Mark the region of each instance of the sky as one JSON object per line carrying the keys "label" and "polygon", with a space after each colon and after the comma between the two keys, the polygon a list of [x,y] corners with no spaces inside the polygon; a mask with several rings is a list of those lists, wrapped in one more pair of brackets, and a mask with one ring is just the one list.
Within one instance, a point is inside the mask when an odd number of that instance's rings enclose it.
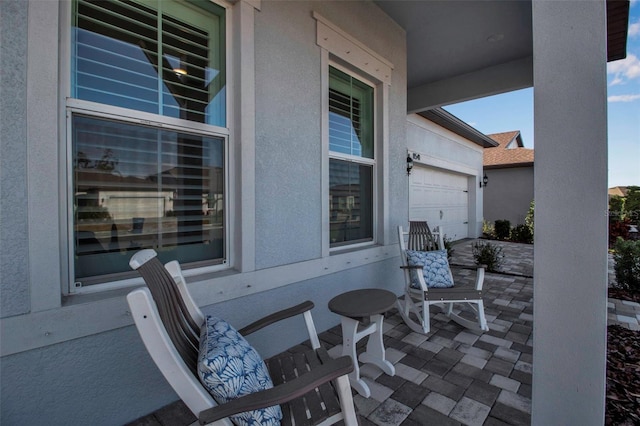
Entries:
{"label": "sky", "polygon": [[[631,0],[626,59],[611,62],[607,64],[609,171],[608,176],[609,180],[608,187],[636,185],[640,185],[640,0]],[[497,133],[520,130],[525,148],[535,148],[533,129],[533,87],[465,102],[444,107],[449,112],[485,134]]]}

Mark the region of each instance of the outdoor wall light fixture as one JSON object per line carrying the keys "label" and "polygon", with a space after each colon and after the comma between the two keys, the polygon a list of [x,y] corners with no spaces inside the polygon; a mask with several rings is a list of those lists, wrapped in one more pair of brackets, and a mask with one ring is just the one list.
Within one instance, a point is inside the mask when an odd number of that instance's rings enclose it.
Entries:
{"label": "outdoor wall light fixture", "polygon": [[407,165],[406,164],[407,175],[410,175],[411,171],[413,167],[413,160],[409,154],[408,153],[406,161]]}
{"label": "outdoor wall light fixture", "polygon": [[479,187],[482,188],[487,186],[488,182],[488,178],[486,174],[486,172],[483,177],[482,181],[479,182]]}

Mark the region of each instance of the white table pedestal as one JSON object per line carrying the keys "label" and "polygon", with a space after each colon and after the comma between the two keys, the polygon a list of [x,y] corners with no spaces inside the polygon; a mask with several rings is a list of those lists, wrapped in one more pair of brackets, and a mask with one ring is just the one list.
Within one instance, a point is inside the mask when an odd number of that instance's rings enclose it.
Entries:
{"label": "white table pedestal", "polygon": [[[395,367],[385,358],[385,351],[383,343],[383,315],[377,314],[371,316],[369,324],[363,326],[362,322],[352,318],[343,316],[341,320],[342,325],[343,343],[343,349],[342,354],[351,356],[354,364],[354,371],[349,376],[351,386],[362,396],[368,398],[371,394],[369,387],[360,377],[360,368],[357,359],[361,362],[374,364],[387,374],[391,376],[395,376]],[[368,336],[366,351],[357,358],[356,351],[356,345],[363,338]]]}

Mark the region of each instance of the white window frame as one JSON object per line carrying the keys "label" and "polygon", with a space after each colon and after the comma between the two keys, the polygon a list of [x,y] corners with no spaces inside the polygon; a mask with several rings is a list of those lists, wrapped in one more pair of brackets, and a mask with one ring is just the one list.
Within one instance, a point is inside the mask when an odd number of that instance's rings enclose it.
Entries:
{"label": "white window frame", "polygon": [[225,9],[225,57],[227,94],[226,99],[226,128],[172,117],[71,98],[71,48],[72,2],[68,1],[61,16],[62,35],[60,85],[64,98],[61,108],[60,128],[61,133],[60,138],[64,151],[61,156],[67,163],[62,167],[64,187],[61,203],[61,220],[66,223],[61,223],[63,255],[66,259],[62,282],[63,286],[63,294],[78,294],[102,292],[141,284],[143,280],[139,277],[109,280],[84,286],[75,279],[73,224],[73,170],[72,129],[71,125],[72,115],[77,113],[98,118],[109,118],[125,123],[146,125],[157,128],[215,137],[224,139],[225,183],[225,210],[224,259],[222,263],[186,269],[185,276],[193,276],[228,269],[232,264],[233,250],[231,246],[232,224],[230,209],[233,204],[231,199],[233,172],[232,155],[233,95],[230,89],[234,86],[232,65],[233,31],[232,3],[225,0],[209,0],[217,5]]}
{"label": "white window frame", "polygon": [[[393,64],[342,29],[318,13],[313,11],[313,17],[316,21],[316,43],[321,49],[321,73],[322,109],[321,127],[322,137],[322,165],[321,169],[322,185],[322,256],[325,257],[342,252],[388,243],[389,195],[384,192],[388,188],[389,174],[387,157],[389,152],[389,96]],[[373,240],[369,242],[347,244],[331,248],[330,233],[329,164],[330,158],[350,158],[336,153],[330,154],[329,145],[329,66],[332,66],[374,87],[374,157],[373,186]],[[363,157],[358,157],[358,162],[362,161]]]}
{"label": "white window frame", "polygon": [[[332,67],[371,87],[373,90],[372,122],[373,126],[373,158],[342,153],[334,151],[328,150],[328,158],[326,166],[328,169],[330,160],[334,159],[372,167],[372,196],[371,217],[372,223],[372,237],[371,241],[355,242],[351,243],[347,241],[335,247],[330,247],[330,252],[334,252],[343,250],[370,246],[376,244],[377,240],[377,225],[378,187],[377,183],[378,179],[378,169],[377,165],[378,151],[378,113],[379,103],[377,94],[378,90],[377,84],[359,73],[329,59],[329,64],[326,71],[329,74],[329,67]],[[326,114],[328,123],[329,117],[328,105],[329,87],[327,86],[326,94],[327,100],[327,107]],[[329,147],[329,137],[327,133],[327,147]],[[323,118],[326,112],[323,111]],[[330,240],[330,231],[328,237]],[[328,194],[324,198],[328,198]]]}

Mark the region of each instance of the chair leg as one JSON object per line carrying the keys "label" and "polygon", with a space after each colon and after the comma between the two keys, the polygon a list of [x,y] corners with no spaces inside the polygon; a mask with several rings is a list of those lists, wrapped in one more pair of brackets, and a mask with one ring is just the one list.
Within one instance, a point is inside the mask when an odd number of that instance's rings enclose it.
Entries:
{"label": "chair leg", "polygon": [[427,301],[422,300],[422,328],[424,333],[426,334],[430,332],[430,303]]}
{"label": "chair leg", "polygon": [[445,314],[450,317],[453,312],[453,303],[448,303],[447,313]]}
{"label": "chair leg", "polygon": [[342,376],[335,380],[335,386],[338,393],[340,403],[343,415],[344,415],[344,422],[345,426],[358,426],[357,418],[354,406],[350,383],[347,376]]}
{"label": "chair leg", "polygon": [[477,302],[478,306],[478,317],[480,329],[484,331],[488,331],[489,329],[484,312],[484,307],[483,300],[480,300]]}
{"label": "chair leg", "polygon": [[[398,311],[407,326],[413,331],[417,333],[427,334],[429,331],[429,321],[425,322],[422,317],[422,313],[425,309],[420,309],[420,305],[412,301],[408,303],[406,294],[404,300],[398,299],[397,302]],[[411,317],[411,313],[415,314],[414,318]]]}
{"label": "chair leg", "polygon": [[405,293],[404,300],[404,314],[408,317],[409,317],[411,310],[411,304],[413,303],[411,297],[408,293]]}

